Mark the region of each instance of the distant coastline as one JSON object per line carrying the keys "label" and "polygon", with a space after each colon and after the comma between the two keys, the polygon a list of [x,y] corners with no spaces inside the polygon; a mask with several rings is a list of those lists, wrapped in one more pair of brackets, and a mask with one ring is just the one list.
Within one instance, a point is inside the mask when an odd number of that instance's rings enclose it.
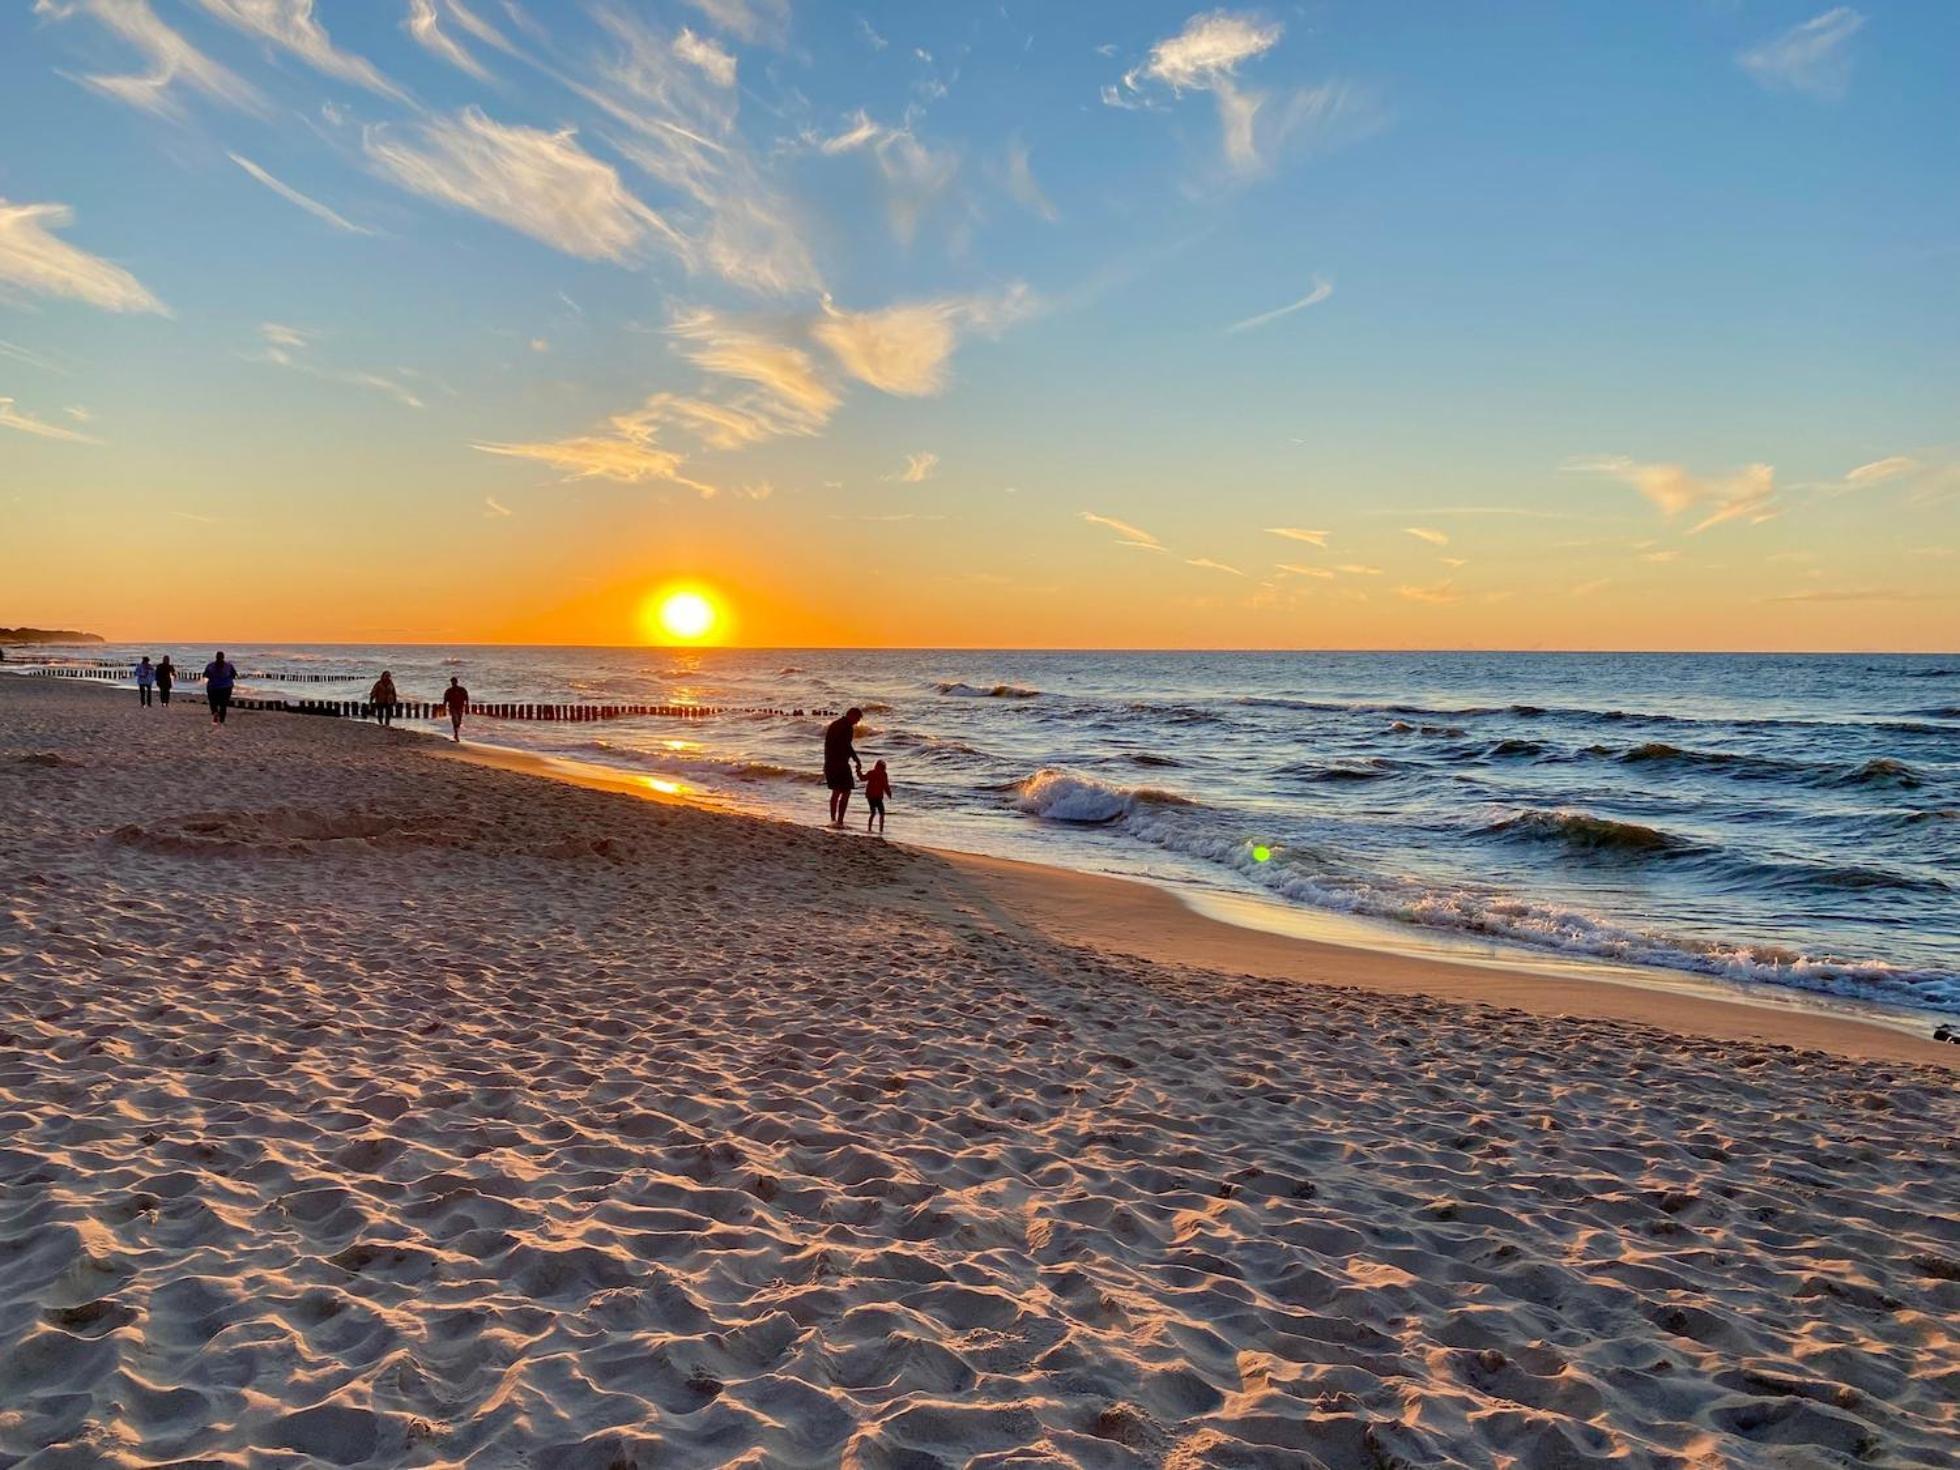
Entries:
{"label": "distant coastline", "polygon": [[103,644],[106,640],[100,635],[76,630],[46,629],[30,627],[8,628],[0,627],[0,648],[11,645],[67,644]]}

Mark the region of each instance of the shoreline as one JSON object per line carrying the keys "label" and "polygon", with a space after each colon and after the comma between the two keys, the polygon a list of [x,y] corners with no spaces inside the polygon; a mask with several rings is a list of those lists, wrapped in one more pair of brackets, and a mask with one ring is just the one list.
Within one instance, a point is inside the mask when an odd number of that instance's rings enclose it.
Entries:
{"label": "shoreline", "polygon": [[[1145,880],[895,841],[890,845],[943,859],[1001,910],[1065,942],[1157,961],[1261,977],[1520,1010],[1540,1016],[1614,1021],[1718,1040],[1760,1042],[1868,1060],[1911,1061],[1960,1070],[1960,1046],[1930,1040],[1933,1021],[1902,1013],[1876,1014],[1809,993],[1732,995],[1712,978],[1657,969],[1649,980],[1634,968],[1552,956],[1541,962],[1562,972],[1550,975],[1534,967],[1535,957],[1454,955],[1439,941],[1436,955],[1352,944],[1262,928],[1210,913],[1180,891]],[[797,824],[690,798],[668,782],[573,759],[432,736],[446,758],[652,801],[710,810],[795,829]]]}
{"label": "shoreline", "polygon": [[1954,1073],[1863,1027],[1861,1057],[1754,1036],[1766,1013],[1622,1018],[1556,1010],[1613,989],[1444,967],[1202,922],[1154,887],[945,855],[516,771],[372,727],[246,711],[218,730],[196,706],[165,712],[81,689],[0,681],[0,1110],[10,1127],[0,1158],[0,1465],[327,1464],[347,1470],[478,1467],[1074,1465],[1082,1470],[1319,1465],[1947,1465],[1959,1440]]}

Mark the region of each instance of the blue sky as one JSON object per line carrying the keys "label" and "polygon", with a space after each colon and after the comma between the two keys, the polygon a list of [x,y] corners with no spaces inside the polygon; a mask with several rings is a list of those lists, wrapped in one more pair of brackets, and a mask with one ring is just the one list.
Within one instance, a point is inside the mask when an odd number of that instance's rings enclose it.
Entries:
{"label": "blue sky", "polygon": [[1758,3],[1429,5],[823,5],[767,0],[555,5],[449,0],[38,0],[0,13],[0,361],[0,491],[14,526],[57,542],[107,537],[230,569],[217,586],[21,568],[3,620],[74,620],[140,635],[611,639],[643,586],[681,576],[723,587],[753,642],[1954,647],[1960,503],[1958,8]]}

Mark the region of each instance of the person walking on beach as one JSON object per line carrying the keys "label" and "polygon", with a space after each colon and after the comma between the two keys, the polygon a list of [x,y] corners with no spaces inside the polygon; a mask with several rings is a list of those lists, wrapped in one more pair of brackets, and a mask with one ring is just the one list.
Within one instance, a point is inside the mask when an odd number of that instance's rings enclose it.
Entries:
{"label": "person walking on beach", "polygon": [[835,828],[843,828],[854,785],[853,768],[860,779],[864,774],[862,764],[854,748],[853,739],[855,728],[862,719],[862,709],[852,707],[826,727],[824,735],[824,774],[829,793],[830,825]]}
{"label": "person walking on beach", "polygon": [[456,676],[452,676],[448,687],[442,696],[441,702],[446,709],[452,722],[452,738],[460,744],[460,729],[469,704],[469,693]]}
{"label": "person walking on beach", "polygon": [[893,789],[885,760],[879,759],[875,763],[865,782],[865,795],[868,805],[867,834],[871,833],[874,820],[879,835],[883,835],[885,823],[885,801]]}
{"label": "person walking on beach", "polygon": [[391,727],[396,705],[399,701],[391,671],[385,670],[371,688],[369,700],[374,718],[384,728]]}
{"label": "person walking on beach", "polygon": [[144,707],[149,707],[152,702],[152,690],[157,672],[148,655],[144,655],[133,671],[139,692],[140,704]]}
{"label": "person walking on beach", "polygon": [[204,677],[207,700],[214,724],[225,725],[237,673],[235,666],[227,660],[224,651],[219,650],[204,670]]}
{"label": "person walking on beach", "polygon": [[158,699],[163,706],[168,706],[176,675],[174,664],[169,656],[165,655],[157,665],[155,671],[155,683]]}

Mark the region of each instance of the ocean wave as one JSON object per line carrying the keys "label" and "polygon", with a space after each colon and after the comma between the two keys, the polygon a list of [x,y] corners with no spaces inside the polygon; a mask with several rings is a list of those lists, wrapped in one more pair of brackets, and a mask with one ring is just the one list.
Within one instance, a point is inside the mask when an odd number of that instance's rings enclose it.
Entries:
{"label": "ocean wave", "polygon": [[939,681],[933,686],[939,694],[950,697],[967,698],[1034,699],[1042,697],[1042,691],[1022,686],[1003,683],[984,688],[959,681]]}
{"label": "ocean wave", "polygon": [[1918,774],[1898,760],[1880,757],[1867,761],[1853,769],[1823,778],[1820,784],[1837,787],[1907,790],[1916,789],[1924,783]]}
{"label": "ocean wave", "polygon": [[1326,765],[1310,762],[1302,762],[1278,768],[1277,774],[1320,784],[1365,783],[1392,777],[1401,774],[1401,767],[1381,758],[1372,758],[1356,765]]}
{"label": "ocean wave", "polygon": [[1796,763],[1776,758],[1739,753],[1684,748],[1663,742],[1648,742],[1624,749],[1596,744],[1587,748],[1586,754],[1615,760],[1626,765],[1721,771],[1739,777],[1770,777],[1789,774],[1801,769]]}
{"label": "ocean wave", "polygon": [[1150,716],[1169,724],[1220,723],[1225,717],[1216,709],[1184,703],[1169,704],[1147,701],[1131,701],[1124,707],[1127,713]]}
{"label": "ocean wave", "polygon": [[1012,786],[1018,811],[1050,821],[1074,824],[1099,825],[1118,821],[1144,807],[1196,806],[1194,802],[1175,793],[1147,787],[1129,788],[1111,785],[1088,776],[1045,767]]}
{"label": "ocean wave", "polygon": [[1724,979],[1939,1010],[1960,1010],[1960,974],[1806,951],[1797,947],[1673,934],[1607,919],[1578,908],[1520,898],[1499,891],[1360,872],[1338,854],[1297,844],[1262,843],[1184,814],[1138,804],[1116,814],[1125,833],[1170,852],[1216,864],[1274,896],[1313,907],[1620,963],[1681,970]]}
{"label": "ocean wave", "polygon": [[1388,727],[1389,733],[1400,734],[1408,734],[1412,733],[1431,736],[1460,737],[1467,733],[1463,727],[1428,723],[1414,724],[1404,720],[1397,719],[1392,721]]}
{"label": "ocean wave", "polygon": [[1519,738],[1508,738],[1497,742],[1484,751],[1485,757],[1495,759],[1515,759],[1536,757],[1546,753],[1547,747],[1543,742]]}
{"label": "ocean wave", "polygon": [[1487,835],[1516,839],[1555,842],[1577,850],[1607,853],[1656,854],[1687,851],[1695,845],[1652,827],[1602,817],[1576,809],[1527,810],[1487,825],[1482,831]]}

